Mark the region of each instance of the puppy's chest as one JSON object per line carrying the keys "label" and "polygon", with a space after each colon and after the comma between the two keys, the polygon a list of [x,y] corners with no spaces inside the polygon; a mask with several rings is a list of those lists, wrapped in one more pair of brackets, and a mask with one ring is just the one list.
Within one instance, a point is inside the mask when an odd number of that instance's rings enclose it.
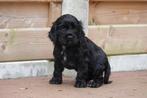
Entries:
{"label": "puppy's chest", "polygon": [[69,51],[61,51],[61,61],[64,66],[65,67],[69,69],[75,69],[76,67],[77,53]]}

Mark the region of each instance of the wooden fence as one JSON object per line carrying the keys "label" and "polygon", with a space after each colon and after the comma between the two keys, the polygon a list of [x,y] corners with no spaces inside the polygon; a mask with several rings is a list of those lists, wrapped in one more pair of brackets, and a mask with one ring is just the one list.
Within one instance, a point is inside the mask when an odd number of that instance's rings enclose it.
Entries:
{"label": "wooden fence", "polygon": [[[28,60],[49,59],[53,58],[52,53],[53,47],[50,41],[47,36],[53,21],[61,15],[61,10],[62,0],[0,0],[0,61],[7,61]],[[147,53],[147,48],[146,44],[147,40],[147,0],[89,0],[89,28],[88,37],[94,41],[106,51],[108,55],[132,54]]]}

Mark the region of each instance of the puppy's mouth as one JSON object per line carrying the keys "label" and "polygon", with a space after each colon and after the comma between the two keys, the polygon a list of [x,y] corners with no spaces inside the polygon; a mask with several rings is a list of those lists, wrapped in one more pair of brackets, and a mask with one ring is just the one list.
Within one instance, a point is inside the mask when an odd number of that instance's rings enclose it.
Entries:
{"label": "puppy's mouth", "polygon": [[77,40],[73,39],[67,40],[69,39],[65,39],[62,44],[68,47],[70,47],[74,46],[78,44]]}
{"label": "puppy's mouth", "polygon": [[66,43],[67,46],[71,46],[75,44],[74,41],[70,40],[67,40]]}

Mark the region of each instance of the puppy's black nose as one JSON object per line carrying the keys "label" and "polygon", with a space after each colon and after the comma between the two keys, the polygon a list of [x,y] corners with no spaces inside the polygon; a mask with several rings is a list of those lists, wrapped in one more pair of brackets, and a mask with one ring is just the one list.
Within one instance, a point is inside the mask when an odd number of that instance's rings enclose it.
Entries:
{"label": "puppy's black nose", "polygon": [[71,34],[67,34],[66,37],[68,39],[73,39],[74,36]]}

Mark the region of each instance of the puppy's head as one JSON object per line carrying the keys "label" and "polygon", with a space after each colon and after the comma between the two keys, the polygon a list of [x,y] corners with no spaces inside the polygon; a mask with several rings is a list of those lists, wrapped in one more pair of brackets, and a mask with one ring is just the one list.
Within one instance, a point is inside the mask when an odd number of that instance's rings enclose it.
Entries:
{"label": "puppy's head", "polygon": [[52,27],[49,33],[49,37],[54,44],[58,43],[59,44],[66,46],[71,46],[76,45],[81,42],[79,41],[85,36],[81,22],[79,21],[73,16],[69,14],[65,14],[67,15],[64,15],[60,17],[54,22]]}

